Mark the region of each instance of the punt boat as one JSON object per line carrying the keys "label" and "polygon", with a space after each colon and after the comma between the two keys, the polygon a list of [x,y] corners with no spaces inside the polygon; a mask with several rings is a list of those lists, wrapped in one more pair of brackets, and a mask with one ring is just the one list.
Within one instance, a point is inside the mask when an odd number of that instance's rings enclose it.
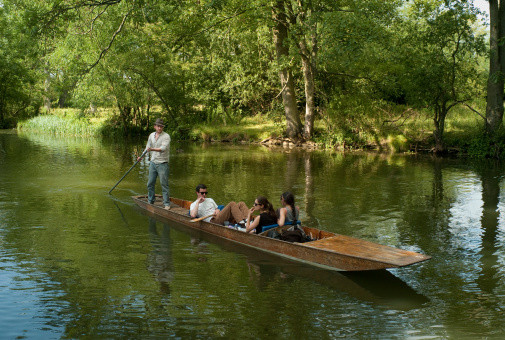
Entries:
{"label": "punt boat", "polygon": [[[203,221],[192,222],[189,212],[192,201],[174,198],[170,198],[171,202],[171,210],[166,210],[163,205],[162,197],[157,194],[155,204],[149,204],[146,194],[139,196],[132,196],[133,201],[141,208],[151,213],[212,235],[269,253],[328,269],[340,271],[358,271],[377,270],[402,267],[428,260],[432,257],[411,251],[400,249],[310,227],[302,227],[306,235],[310,236],[313,240],[308,242],[300,243],[293,243],[265,236],[268,231],[258,234],[246,233],[242,231],[215,223]],[[276,228],[281,232],[291,226],[284,226]]]}

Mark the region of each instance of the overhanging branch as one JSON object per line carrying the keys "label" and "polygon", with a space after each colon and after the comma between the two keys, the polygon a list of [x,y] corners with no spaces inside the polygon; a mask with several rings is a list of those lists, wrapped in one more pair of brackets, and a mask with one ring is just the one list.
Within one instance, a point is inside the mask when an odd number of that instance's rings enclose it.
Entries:
{"label": "overhanging branch", "polygon": [[121,32],[128,17],[134,8],[132,7],[124,16],[121,23],[119,27],[113,35],[107,47],[101,51],[101,52],[97,60],[92,64],[85,70],[84,74],[88,73],[92,69],[96,66],[105,55],[111,47],[115,39],[120,32]]}
{"label": "overhanging branch", "polygon": [[485,120],[486,118],[479,112],[466,103],[462,104],[464,105],[469,108],[469,109],[477,114],[483,119]]}

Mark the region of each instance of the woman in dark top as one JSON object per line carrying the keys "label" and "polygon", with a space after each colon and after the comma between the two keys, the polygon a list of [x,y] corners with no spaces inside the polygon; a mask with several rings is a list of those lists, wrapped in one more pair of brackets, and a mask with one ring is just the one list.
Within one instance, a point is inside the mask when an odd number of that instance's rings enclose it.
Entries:
{"label": "woman in dark top", "polygon": [[[277,217],[272,205],[268,200],[268,199],[262,196],[258,196],[255,200],[253,208],[250,208],[246,222],[246,232],[261,233],[263,225],[264,226],[272,225],[277,223]],[[260,215],[251,222],[251,217],[254,211],[259,211]]]}

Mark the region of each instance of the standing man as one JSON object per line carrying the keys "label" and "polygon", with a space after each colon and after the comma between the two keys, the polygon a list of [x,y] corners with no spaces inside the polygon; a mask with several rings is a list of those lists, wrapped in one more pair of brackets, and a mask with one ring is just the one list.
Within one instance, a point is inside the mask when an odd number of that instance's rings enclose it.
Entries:
{"label": "standing man", "polygon": [[[154,124],[155,132],[151,133],[148,139],[146,147],[147,151],[151,153],[151,158],[149,168],[149,176],[147,184],[148,192],[148,200],[150,204],[154,204],[155,200],[155,186],[157,177],[159,176],[163,195],[163,202],[166,210],[170,209],[170,199],[168,182],[169,168],[168,162],[169,160],[169,153],[171,138],[167,133],[163,131],[165,125],[162,119],[158,118]],[[137,159],[140,160],[141,156]]]}

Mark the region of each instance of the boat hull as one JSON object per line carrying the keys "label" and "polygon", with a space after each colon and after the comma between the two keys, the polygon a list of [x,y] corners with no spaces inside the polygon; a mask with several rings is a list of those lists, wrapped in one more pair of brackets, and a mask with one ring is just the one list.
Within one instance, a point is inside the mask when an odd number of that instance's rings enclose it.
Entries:
{"label": "boat hull", "polygon": [[301,243],[292,243],[259,235],[252,234],[217,224],[203,221],[191,222],[191,218],[188,213],[191,202],[171,197],[172,206],[171,210],[166,210],[161,203],[149,204],[146,196],[132,196],[133,200],[139,207],[159,216],[172,220],[198,230],[250,247],[269,253],[328,269],[340,271],[355,271],[376,270],[401,267],[424,261],[432,257],[414,252],[381,245],[375,243],[354,238],[343,235],[327,232],[318,229],[304,227],[306,234],[316,238],[316,241]]}

